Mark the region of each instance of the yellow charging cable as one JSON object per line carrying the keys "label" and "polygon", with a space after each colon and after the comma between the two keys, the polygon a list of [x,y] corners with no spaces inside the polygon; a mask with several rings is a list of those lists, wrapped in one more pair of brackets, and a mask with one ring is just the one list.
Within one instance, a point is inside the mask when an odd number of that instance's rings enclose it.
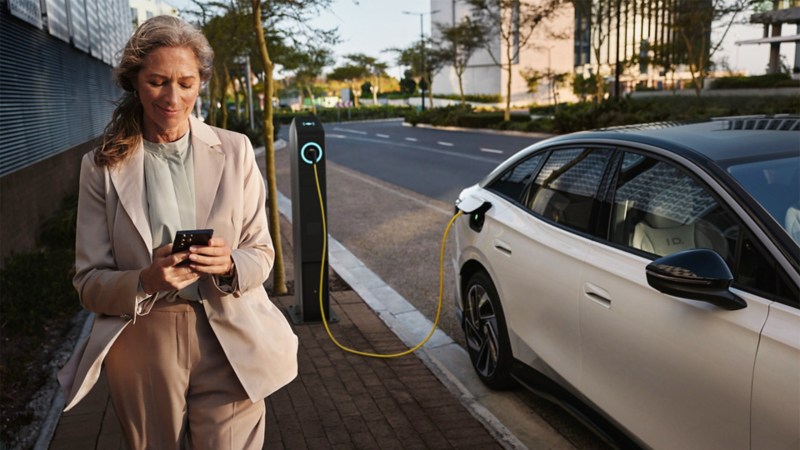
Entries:
{"label": "yellow charging cable", "polygon": [[344,346],[338,342],[332,334],[328,325],[324,310],[323,295],[323,286],[325,262],[325,257],[327,253],[327,230],[325,220],[325,213],[318,176],[316,163],[313,164],[317,190],[320,202],[322,216],[323,234],[324,239],[323,244],[323,250],[320,277],[320,309],[326,331],[333,342],[341,349],[354,354],[365,356],[380,358],[392,358],[407,355],[419,349],[431,338],[435,331],[439,320],[442,306],[443,292],[443,274],[444,254],[446,239],[450,229],[455,220],[462,214],[462,210],[455,214],[448,224],[443,237],[440,258],[440,267],[439,296],[437,313],[433,327],[427,337],[416,346],[406,351],[399,353],[385,355],[358,351]]}

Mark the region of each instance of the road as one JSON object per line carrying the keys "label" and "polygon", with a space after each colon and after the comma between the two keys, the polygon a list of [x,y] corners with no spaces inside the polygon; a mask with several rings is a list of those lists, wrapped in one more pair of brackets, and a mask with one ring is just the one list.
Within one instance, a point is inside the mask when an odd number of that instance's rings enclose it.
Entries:
{"label": "road", "polygon": [[[540,140],[526,137],[457,132],[409,127],[404,127],[400,121],[326,124],[325,128],[327,140],[328,160],[357,171],[446,203],[452,204],[462,189],[479,181],[504,160],[518,151]],[[281,134],[288,142],[288,125],[281,130]]]}
{"label": "road", "polygon": [[[326,124],[328,211],[329,232],[375,273],[432,321],[436,317],[439,283],[439,252],[443,231],[453,212],[454,201],[462,189],[479,181],[512,154],[540,140],[535,138],[404,127],[400,121]],[[511,407],[492,413],[530,448],[542,448],[537,436],[527,430],[531,415],[538,415],[577,448],[607,448],[604,442],[562,409],[522,388],[509,393]],[[464,338],[453,310],[454,270],[448,256],[445,261],[444,300],[439,328],[463,346]],[[289,151],[276,151],[276,172],[279,191],[291,197]],[[288,141],[288,126],[283,126],[280,135]],[[453,239],[448,239],[447,254],[452,254]]]}

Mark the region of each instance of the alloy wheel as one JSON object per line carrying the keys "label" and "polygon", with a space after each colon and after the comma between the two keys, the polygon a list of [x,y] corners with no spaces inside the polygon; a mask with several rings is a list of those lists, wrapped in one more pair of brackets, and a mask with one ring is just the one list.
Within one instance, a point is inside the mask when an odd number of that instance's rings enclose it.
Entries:
{"label": "alloy wheel", "polygon": [[495,307],[490,296],[485,288],[479,284],[471,286],[468,292],[466,305],[467,313],[466,328],[467,342],[469,346],[477,355],[475,362],[475,368],[483,377],[491,378],[497,368],[499,356],[498,325]]}

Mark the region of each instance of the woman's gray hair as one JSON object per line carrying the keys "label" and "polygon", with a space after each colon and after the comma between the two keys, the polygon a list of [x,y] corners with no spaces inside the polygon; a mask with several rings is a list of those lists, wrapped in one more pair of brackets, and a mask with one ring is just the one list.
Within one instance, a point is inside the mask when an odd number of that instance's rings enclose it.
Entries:
{"label": "woman's gray hair", "polygon": [[163,15],[150,18],[139,26],[119,54],[120,62],[114,73],[115,83],[125,91],[117,102],[111,121],[106,127],[102,146],[94,152],[95,163],[100,166],[114,166],[126,160],[131,153],[138,147],[142,138],[142,122],[143,107],[135,94],[134,81],[142,69],[144,59],[156,49],[163,47],[190,49],[196,56],[202,89],[212,77],[214,53],[203,33],[195,26],[176,17]]}

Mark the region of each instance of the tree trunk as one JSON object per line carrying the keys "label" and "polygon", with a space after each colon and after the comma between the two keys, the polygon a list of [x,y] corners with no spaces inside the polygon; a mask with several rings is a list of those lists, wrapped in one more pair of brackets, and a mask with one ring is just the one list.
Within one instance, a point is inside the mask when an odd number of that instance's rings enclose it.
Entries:
{"label": "tree trunk", "polygon": [[307,86],[307,90],[309,94],[309,96],[311,100],[311,105],[313,114],[316,115],[317,113],[315,102],[315,97],[311,88]]}
{"label": "tree trunk", "polygon": [[227,104],[227,94],[228,88],[231,83],[231,81],[228,68],[226,63],[223,63],[224,79],[223,86],[221,94],[222,112],[222,124],[221,128],[227,130],[228,111]]}
{"label": "tree trunk", "polygon": [[236,111],[236,116],[238,120],[241,120],[241,112],[240,108],[241,104],[240,99],[239,89],[236,87],[238,83],[234,82],[233,85],[234,92],[234,96]]}
{"label": "tree trunk", "polygon": [[218,74],[216,68],[212,67],[213,74],[208,86],[209,96],[210,100],[208,122],[209,126],[216,126],[217,106],[217,93],[216,93],[219,82]]}
{"label": "tree trunk", "polygon": [[506,104],[504,116],[505,121],[510,121],[510,110],[512,86],[512,66],[510,58],[508,64],[508,76],[507,87]]}
{"label": "tree trunk", "polygon": [[270,60],[261,23],[261,0],[252,0],[254,22],[257,42],[261,56],[265,74],[265,107],[263,127],[264,131],[265,143],[266,176],[267,180],[269,220],[270,229],[275,255],[273,271],[273,295],[284,295],[287,291],[285,284],[284,269],[281,241],[279,215],[277,199],[277,189],[275,163],[274,146],[273,108],[272,104],[273,90],[273,71],[274,67]]}
{"label": "tree trunk", "polygon": [[373,85],[371,87],[372,92],[373,96],[373,106],[378,106],[378,101],[377,96],[380,88],[379,87],[379,78],[381,77],[377,77],[378,81]]}
{"label": "tree trunk", "polygon": [[434,75],[430,74],[427,76],[428,90],[428,95],[430,108],[433,109],[434,105],[432,89],[432,84],[433,76]]}
{"label": "tree trunk", "polygon": [[463,72],[458,72],[457,70],[456,74],[457,74],[459,86],[461,101],[462,108],[466,108],[465,96],[463,87],[463,83],[462,78]]}

